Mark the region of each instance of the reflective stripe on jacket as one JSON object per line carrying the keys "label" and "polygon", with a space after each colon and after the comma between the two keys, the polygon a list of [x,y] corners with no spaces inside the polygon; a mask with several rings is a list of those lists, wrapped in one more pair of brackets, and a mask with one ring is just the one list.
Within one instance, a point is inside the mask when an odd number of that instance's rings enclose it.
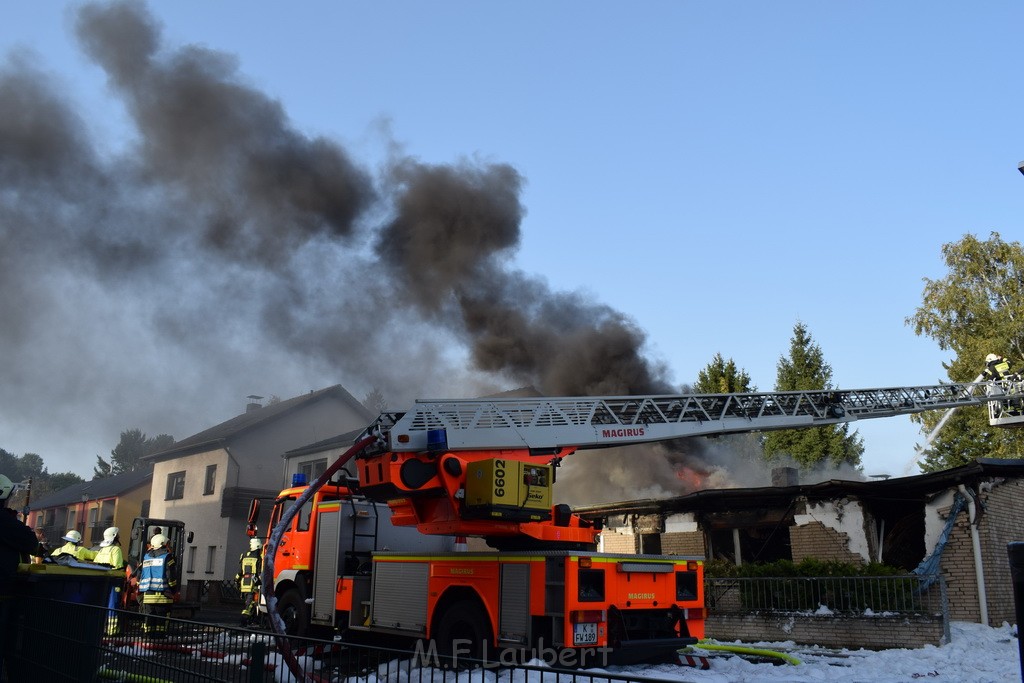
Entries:
{"label": "reflective stripe on jacket", "polygon": [[259,571],[258,567],[260,559],[258,552],[255,554],[247,554],[242,556],[240,564],[241,568],[240,591],[244,593],[248,593],[253,591],[258,581],[257,571]]}
{"label": "reflective stripe on jacket", "polygon": [[170,589],[170,578],[167,574],[168,556],[166,552],[158,554],[146,554],[143,560],[138,590],[142,592],[161,592]]}

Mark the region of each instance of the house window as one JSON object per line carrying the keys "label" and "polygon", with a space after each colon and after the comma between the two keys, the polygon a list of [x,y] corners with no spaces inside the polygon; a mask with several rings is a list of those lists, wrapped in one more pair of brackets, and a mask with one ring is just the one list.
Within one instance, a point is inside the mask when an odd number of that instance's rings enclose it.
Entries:
{"label": "house window", "polygon": [[102,538],[102,528],[100,528],[100,523],[98,519],[99,515],[99,507],[91,507],[88,511],[87,533],[85,537],[89,546],[96,545]]}
{"label": "house window", "polygon": [[327,458],[304,462],[299,464],[298,472],[306,475],[307,481],[310,482],[314,481],[326,470],[327,464]]}
{"label": "house window", "polygon": [[213,574],[214,570],[215,558],[217,546],[208,546],[208,553],[205,574]]}
{"label": "house window", "polygon": [[116,499],[105,499],[100,504],[100,511],[99,520],[104,529],[113,525],[115,513],[116,503]]}
{"label": "house window", "polygon": [[185,478],[186,472],[182,471],[169,474],[167,480],[167,484],[165,500],[176,500],[184,498]]}
{"label": "house window", "polygon": [[206,472],[204,490],[204,495],[209,495],[213,494],[215,489],[217,465],[213,464],[206,467]]}
{"label": "house window", "polygon": [[186,572],[190,574],[194,573],[195,569],[195,564],[198,550],[197,546],[188,546],[188,554],[187,567]]}

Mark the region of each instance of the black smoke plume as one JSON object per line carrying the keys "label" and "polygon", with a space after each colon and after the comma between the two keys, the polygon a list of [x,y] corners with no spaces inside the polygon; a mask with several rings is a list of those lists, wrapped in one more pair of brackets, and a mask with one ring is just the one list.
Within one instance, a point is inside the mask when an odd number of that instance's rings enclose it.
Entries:
{"label": "black smoke plume", "polygon": [[[106,74],[111,95],[124,107],[131,128],[114,152],[97,138],[54,76],[45,73],[28,52],[9,55],[0,70],[0,342],[0,412],[12,434],[18,424],[58,426],[59,452],[40,452],[52,470],[89,471],[97,453],[82,444],[110,442],[126,427],[183,437],[240,412],[243,397],[254,392],[290,395],[340,382],[359,397],[376,386],[396,408],[415,397],[469,396],[527,385],[549,395],[660,393],[673,391],[665,367],[644,356],[645,335],[628,317],[577,293],[552,292],[545,282],[507,266],[521,239],[523,177],[508,164],[427,165],[410,158],[394,158],[382,169],[366,168],[334,140],[306,135],[294,127],[281,104],[245,82],[233,57],[206,48],[166,46],[157,22],[141,3],[119,2],[81,5],[75,26],[82,51]],[[633,497],[639,492],[675,493],[674,456],[663,448],[630,455],[629,464],[601,460],[598,489],[589,476],[599,468],[575,468],[576,503]]]}

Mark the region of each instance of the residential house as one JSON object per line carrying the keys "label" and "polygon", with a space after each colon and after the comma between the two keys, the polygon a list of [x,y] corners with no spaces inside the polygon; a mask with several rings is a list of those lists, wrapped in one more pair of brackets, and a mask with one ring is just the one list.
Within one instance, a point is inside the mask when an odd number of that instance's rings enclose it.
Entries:
{"label": "residential house", "polygon": [[38,499],[30,504],[27,525],[31,528],[42,528],[50,545],[56,548],[64,543],[59,539],[73,528],[82,534],[84,547],[93,547],[101,541],[104,529],[114,525],[122,530],[122,538],[126,539],[135,517],[146,515],[149,509],[152,469],[147,466],[138,470],[104,478],[100,478],[72,485]]}
{"label": "residential house", "polygon": [[249,548],[246,530],[249,507],[253,498],[273,499],[285,484],[281,455],[287,451],[323,439],[329,435],[367,426],[374,416],[339,384],[264,406],[254,402],[249,404],[245,413],[177,442],[171,448],[145,457],[154,466],[151,517],[182,520],[187,530],[194,531],[194,540],[185,550],[181,576],[189,599],[198,599],[203,583],[228,581],[236,574],[238,557]]}
{"label": "residential house", "polygon": [[835,480],[809,485],[792,484],[770,487],[702,490],[680,497],[658,500],[642,500],[582,507],[575,510],[586,519],[603,519],[602,550],[612,552],[696,555],[739,563],[810,558],[859,564],[878,562],[912,571],[931,555],[938,556],[937,566],[948,587],[950,619],[995,624],[1016,622],[1013,591],[1006,544],[1024,539],[1024,460],[980,459],[973,463],[934,473],[872,481]]}

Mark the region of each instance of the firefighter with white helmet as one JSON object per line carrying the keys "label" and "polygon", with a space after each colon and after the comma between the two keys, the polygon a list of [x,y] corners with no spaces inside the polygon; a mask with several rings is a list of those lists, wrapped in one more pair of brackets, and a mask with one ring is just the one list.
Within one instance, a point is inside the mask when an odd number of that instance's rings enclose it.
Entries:
{"label": "firefighter with white helmet", "polygon": [[16,511],[7,507],[7,503],[16,486],[7,476],[0,474],[0,595],[10,594],[13,580],[19,563],[27,561],[28,554],[36,549],[38,542],[34,531],[18,519]]}
{"label": "firefighter with white helmet", "polygon": [[100,548],[93,561],[98,564],[104,564],[108,565],[113,569],[123,569],[125,562],[122,548],[120,547],[119,528],[115,526],[105,529],[103,535],[103,539],[100,543]]}
{"label": "firefighter with white helmet", "polygon": [[[19,563],[28,562],[28,554],[34,551],[38,544],[35,532],[18,519],[16,510],[7,507],[8,501],[16,486],[7,476],[0,474],[0,632],[6,636],[9,630],[8,623],[10,611],[7,598],[14,593],[14,581]],[[3,655],[6,646],[0,648],[0,671],[4,670]]]}
{"label": "firefighter with white helmet", "polygon": [[146,615],[143,627],[144,632],[155,638],[166,638],[167,623],[166,617],[173,602],[177,583],[177,567],[174,557],[167,548],[168,538],[161,532],[152,537],[149,550],[144,556],[141,569],[138,590],[138,597],[141,612]]}
{"label": "firefighter with white helmet", "polygon": [[82,534],[75,529],[71,529],[60,539],[66,542],[64,545],[54,550],[51,554],[52,557],[58,557],[62,555],[67,555],[79,561],[89,561],[95,558],[96,553],[90,549],[82,546]]}
{"label": "firefighter with white helmet", "polygon": [[986,367],[983,376],[987,380],[1003,380],[1018,381],[1019,379],[1016,373],[1012,371],[1009,361],[998,354],[990,353],[986,357]]}
{"label": "firefighter with white helmet", "polygon": [[[125,564],[123,552],[119,544],[119,527],[113,526],[104,530],[103,539],[100,543],[100,548],[93,561],[97,564],[106,565],[115,570],[122,570]],[[116,635],[119,631],[119,623],[118,614],[115,610],[119,608],[122,585],[113,585],[108,595],[108,609],[106,631],[107,635]]]}
{"label": "firefighter with white helmet", "polygon": [[254,623],[257,619],[257,609],[259,597],[260,576],[262,569],[262,559],[261,552],[262,544],[259,538],[254,537],[249,540],[249,550],[241,555],[239,561],[239,570],[234,577],[236,585],[243,596],[245,601],[242,609],[241,626],[247,626]]}

